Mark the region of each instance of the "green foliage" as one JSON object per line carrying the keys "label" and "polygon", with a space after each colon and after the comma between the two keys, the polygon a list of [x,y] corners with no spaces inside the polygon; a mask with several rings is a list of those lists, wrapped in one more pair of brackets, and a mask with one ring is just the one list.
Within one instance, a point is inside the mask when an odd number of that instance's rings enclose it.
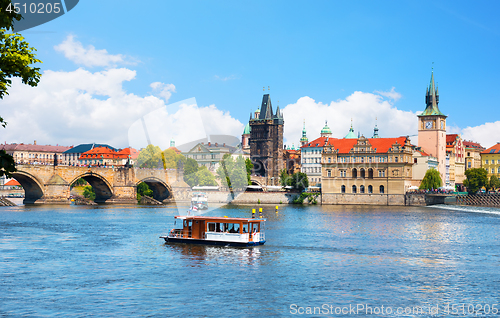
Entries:
{"label": "green foliage", "polygon": [[92,186],[89,185],[84,187],[83,195],[84,197],[93,201],[95,200],[96,196],[96,195]]}
{"label": "green foliage", "polygon": [[15,161],[11,155],[7,154],[5,150],[0,150],[0,177],[5,175],[8,179],[12,177],[12,173],[16,171],[15,165]]}
{"label": "green foliage", "polygon": [[153,196],[153,192],[146,183],[142,182],[137,185],[137,198],[138,202],[141,200],[142,196],[147,196],[151,197]]}
{"label": "green foliage", "polygon": [[139,154],[137,161],[138,166],[142,168],[157,168],[162,167],[162,158],[161,153],[162,153],[161,149],[157,146],[151,145],[151,144],[144,148],[142,149]]}
{"label": "green foliage", "polygon": [[282,169],[280,172],[280,183],[282,187],[290,186],[291,184],[291,176],[287,173],[285,169]]}
{"label": "green foliage", "polygon": [[238,156],[234,161],[230,154],[226,154],[220,162],[220,164],[216,172],[218,180],[221,180],[222,185],[229,188],[232,192],[233,189],[240,189],[244,188],[248,185],[248,181],[247,168],[245,161],[242,156]]}
{"label": "green foliage", "polygon": [[439,171],[437,171],[437,170],[432,168],[427,170],[425,175],[420,185],[419,189],[427,189],[425,190],[437,189],[442,186],[442,180]]}
{"label": "green foliage", "polygon": [[184,168],[184,181],[191,187],[196,186],[198,183],[198,178],[197,174],[199,167],[198,168],[198,164],[195,159],[189,158],[185,161]]}
{"label": "green foliage", "polygon": [[176,169],[178,166],[179,161],[181,161],[183,165],[186,163],[186,159],[182,154],[178,154],[172,149],[167,149],[163,152],[165,163],[165,165],[164,165],[166,169]]}
{"label": "green foliage", "polygon": [[87,182],[82,178],[80,178],[76,180],[71,186],[73,187],[78,186],[82,186],[87,184]]}
{"label": "green foliage", "polygon": [[495,190],[499,188],[500,188],[500,180],[494,175],[493,174],[490,178],[489,183],[489,188]]}
{"label": "green foliage", "polygon": [[[41,76],[40,69],[32,66],[33,64],[42,62],[34,57],[37,57],[34,53],[36,50],[27,43],[19,33],[7,34],[13,27],[14,20],[19,21],[23,16],[14,12],[9,12],[5,10],[11,2],[10,0],[0,0],[0,100],[7,94],[12,82],[11,77],[17,77],[21,78],[23,83],[32,86],[37,86]],[[12,172],[16,171],[14,158],[3,150],[0,153],[0,176],[12,177]],[[4,129],[7,124],[0,115],[0,124]]]}
{"label": "green foliage", "polygon": [[317,204],[317,198],[319,195],[319,193],[317,192],[312,193],[302,192],[301,195],[294,200],[293,199],[293,204],[303,204],[304,200],[307,199],[310,204]]}
{"label": "green foliage", "polygon": [[205,166],[201,166],[196,173],[197,183],[200,186],[216,186],[217,184],[215,177]]}
{"label": "green foliage", "polygon": [[487,171],[483,168],[472,168],[465,171],[466,179],[465,181],[464,179],[464,184],[467,188],[467,189],[470,194],[474,194],[478,191],[483,187],[484,187],[488,184]]}
{"label": "green foliage", "polygon": [[283,169],[280,173],[280,182],[281,186],[285,187],[286,186],[291,186],[292,188],[301,192],[309,186],[309,184],[308,179],[306,174],[301,172],[297,172],[290,175]]}
{"label": "green foliage", "polygon": [[246,159],[245,160],[246,169],[247,175],[248,185],[252,184],[251,183],[251,173],[254,166],[250,159],[248,158]]}

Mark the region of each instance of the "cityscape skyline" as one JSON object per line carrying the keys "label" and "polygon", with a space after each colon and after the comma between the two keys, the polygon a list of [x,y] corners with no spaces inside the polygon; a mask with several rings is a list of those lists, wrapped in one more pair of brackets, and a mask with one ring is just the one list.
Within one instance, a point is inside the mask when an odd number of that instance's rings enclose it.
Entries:
{"label": "cityscape skyline", "polygon": [[[269,4],[260,1],[249,5],[221,2],[199,3],[173,3],[153,2],[156,9],[131,7],[118,2],[99,3],[100,10],[94,10],[98,2],[86,0],[64,16],[21,33],[37,51],[43,74],[39,87],[31,88],[16,80],[2,102],[2,117],[9,123],[2,133],[2,142],[72,145],[91,142],[108,143],[123,149],[129,145],[127,131],[139,118],[175,102],[178,109],[167,111],[167,117],[180,119],[174,126],[205,130],[205,134],[241,136],[250,116],[260,105],[262,94],[270,94],[274,109],[279,105],[283,112],[285,144],[298,146],[304,119],[309,140],[318,137],[326,119],[334,137],[341,138],[347,134],[352,120],[355,132],[370,138],[377,123],[381,137],[410,136],[412,143],[417,145],[417,114],[424,110],[425,89],[428,85],[432,69],[440,91],[440,109],[448,118],[448,133],[461,133],[463,139],[477,141],[487,148],[500,140],[492,133],[500,128],[500,112],[495,105],[500,96],[495,89],[499,63],[495,58],[498,47],[498,23],[493,15],[498,4],[482,2],[472,7],[464,2],[417,3],[364,2],[359,6],[341,3],[319,2],[305,6],[295,3],[276,2]],[[187,116],[179,116],[183,100],[195,97],[205,127],[192,127]],[[133,17],[138,17],[136,24],[127,22]],[[101,21],[89,25],[88,20]],[[181,144],[190,140],[175,140]]]}

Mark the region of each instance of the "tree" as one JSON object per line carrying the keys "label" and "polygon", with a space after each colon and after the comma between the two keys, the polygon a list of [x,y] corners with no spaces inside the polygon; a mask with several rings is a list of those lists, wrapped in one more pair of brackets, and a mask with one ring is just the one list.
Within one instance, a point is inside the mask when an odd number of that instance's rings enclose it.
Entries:
{"label": "tree", "polygon": [[89,185],[84,187],[83,195],[84,197],[93,201],[95,200],[96,196],[96,195],[92,186]]}
{"label": "tree", "polygon": [[142,149],[139,154],[137,161],[139,167],[144,168],[155,168],[162,167],[162,158],[161,153],[162,153],[161,149],[157,146],[151,145],[151,144],[144,148]]}
{"label": "tree", "polygon": [[163,158],[165,161],[165,168],[168,169],[176,169],[178,166],[179,161],[180,161],[184,164],[186,163],[186,159],[182,154],[178,154],[172,149],[166,149],[163,153],[164,157]]}
{"label": "tree", "polygon": [[248,184],[249,186],[251,183],[251,173],[254,165],[253,164],[249,158],[248,157],[245,161],[246,167],[247,176]]}
{"label": "tree", "polygon": [[437,170],[432,168],[427,170],[425,175],[420,185],[419,189],[425,189],[427,190],[436,189],[442,186],[442,180],[439,171],[437,171]]}
{"label": "tree", "polygon": [[184,168],[184,181],[191,187],[196,186],[198,183],[197,173],[199,169],[198,164],[195,159],[189,158],[185,161]]}
{"label": "tree", "polygon": [[309,187],[309,184],[307,174],[300,172],[296,172],[289,178],[288,185],[297,190],[301,192],[308,187]]}
{"label": "tree", "polygon": [[83,178],[80,178],[76,180],[71,186],[73,187],[77,186],[81,186],[87,184],[87,180],[86,182]]}
{"label": "tree", "polygon": [[200,186],[216,186],[217,184],[215,177],[205,166],[201,166],[197,172],[196,173],[197,184]]}
{"label": "tree", "polygon": [[221,180],[223,186],[228,187],[232,192],[234,188],[235,189],[243,189],[248,185],[247,166],[242,156],[238,156],[235,161],[230,154],[225,154],[220,162],[220,164],[216,172],[217,178]]}
{"label": "tree", "polygon": [[[7,34],[13,27],[14,20],[18,21],[23,17],[13,11],[4,10],[11,4],[11,0],[0,0],[0,99],[3,99],[12,83],[11,78],[16,77],[21,78],[23,83],[33,87],[37,85],[41,76],[40,69],[31,65],[42,62],[36,58],[34,53],[36,50],[27,43],[19,33]],[[2,150],[0,153],[0,176],[6,175],[8,177],[12,177],[12,172],[16,172],[15,162],[11,155]],[[4,129],[7,124],[0,115],[0,124]]]}
{"label": "tree", "polygon": [[142,197],[143,196],[147,196],[152,197],[153,195],[153,190],[151,190],[147,184],[143,182],[142,182],[137,185],[137,199],[139,202]]}
{"label": "tree", "polygon": [[487,185],[488,181],[487,175],[487,171],[483,168],[473,168],[465,171],[466,179],[465,181],[464,179],[464,184],[467,188],[469,194],[473,194],[480,190],[483,187]]}
{"label": "tree", "polygon": [[287,172],[285,169],[282,169],[280,173],[280,183],[282,187],[291,186],[291,177]]}
{"label": "tree", "polygon": [[489,188],[495,190],[499,188],[500,188],[500,180],[494,175],[493,174],[490,178],[489,183]]}

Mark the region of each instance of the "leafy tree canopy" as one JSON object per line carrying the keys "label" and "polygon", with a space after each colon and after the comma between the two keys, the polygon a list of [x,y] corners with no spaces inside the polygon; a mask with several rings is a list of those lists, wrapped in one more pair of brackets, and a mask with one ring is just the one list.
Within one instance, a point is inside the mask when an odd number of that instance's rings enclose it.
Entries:
{"label": "leafy tree canopy", "polygon": [[216,186],[217,184],[215,177],[205,166],[201,166],[197,172],[196,173],[197,182],[199,186]]}
{"label": "leafy tree canopy", "polygon": [[221,180],[222,185],[229,188],[230,190],[235,189],[241,189],[245,188],[248,184],[247,165],[245,161],[241,155],[234,160],[230,154],[225,154],[216,172],[218,180]]}
{"label": "leafy tree canopy", "polygon": [[442,186],[442,180],[439,171],[435,169],[428,169],[420,185],[419,189],[423,189],[428,190],[437,189]]}
{"label": "leafy tree canopy", "polygon": [[283,169],[280,173],[280,182],[281,186],[285,187],[286,186],[291,186],[292,188],[301,192],[309,186],[308,178],[306,174],[301,172],[297,172],[290,175],[287,173],[285,169]]}
{"label": "leafy tree canopy", "polygon": [[486,186],[488,182],[487,171],[483,168],[473,168],[465,171],[466,179],[465,181],[464,179],[464,184],[467,188],[469,193],[472,194],[477,193],[481,188]]}
{"label": "leafy tree canopy", "polygon": [[489,188],[495,190],[499,188],[500,188],[500,181],[497,176],[493,175],[490,178],[489,184]]}
{"label": "leafy tree canopy", "polygon": [[142,149],[139,154],[137,161],[139,167],[144,168],[158,168],[162,167],[162,162],[161,149],[157,146],[151,145],[151,144],[144,148]]}
{"label": "leafy tree canopy", "polygon": [[[8,30],[13,30],[13,24],[16,19],[18,21],[23,17],[13,11],[10,12],[5,10],[11,2],[10,0],[0,0],[0,100],[8,93],[8,89],[11,85],[13,76],[21,78],[23,83],[32,86],[37,86],[41,76],[39,68],[31,66],[33,64],[42,62],[36,58],[34,53],[36,50],[27,43],[21,35],[16,33],[10,35]],[[14,158],[4,151],[0,151],[0,176],[12,177],[12,172],[16,171]],[[0,115],[0,125],[5,129],[6,123]]]}
{"label": "leafy tree canopy", "polygon": [[95,200],[96,196],[96,195],[92,186],[89,185],[84,187],[83,195],[84,197],[93,201]]}

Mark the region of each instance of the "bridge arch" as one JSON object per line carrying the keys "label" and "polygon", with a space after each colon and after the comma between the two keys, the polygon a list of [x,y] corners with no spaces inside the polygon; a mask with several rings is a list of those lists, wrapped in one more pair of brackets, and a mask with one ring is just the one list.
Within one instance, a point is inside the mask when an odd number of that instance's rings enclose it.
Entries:
{"label": "bridge arch", "polygon": [[113,196],[113,188],[107,179],[100,175],[89,171],[74,178],[70,183],[70,185],[80,178],[81,178],[88,182],[93,188],[96,195],[95,202],[104,203]]}
{"label": "bridge arch", "polygon": [[34,176],[26,172],[17,170],[19,171],[12,173],[13,178],[19,182],[23,188],[25,192],[25,198],[23,201],[24,204],[34,204],[38,200],[42,198],[44,194],[44,185]]}
{"label": "bridge arch", "polygon": [[261,182],[257,180],[253,179],[250,180],[251,185],[255,185],[263,187],[261,186],[263,186]]}
{"label": "bridge arch", "polygon": [[142,182],[146,183],[148,186],[153,192],[153,198],[156,200],[161,202],[165,200],[165,199],[169,199],[173,197],[173,193],[171,187],[166,183],[162,180],[155,177],[147,177],[137,182],[136,186]]}

